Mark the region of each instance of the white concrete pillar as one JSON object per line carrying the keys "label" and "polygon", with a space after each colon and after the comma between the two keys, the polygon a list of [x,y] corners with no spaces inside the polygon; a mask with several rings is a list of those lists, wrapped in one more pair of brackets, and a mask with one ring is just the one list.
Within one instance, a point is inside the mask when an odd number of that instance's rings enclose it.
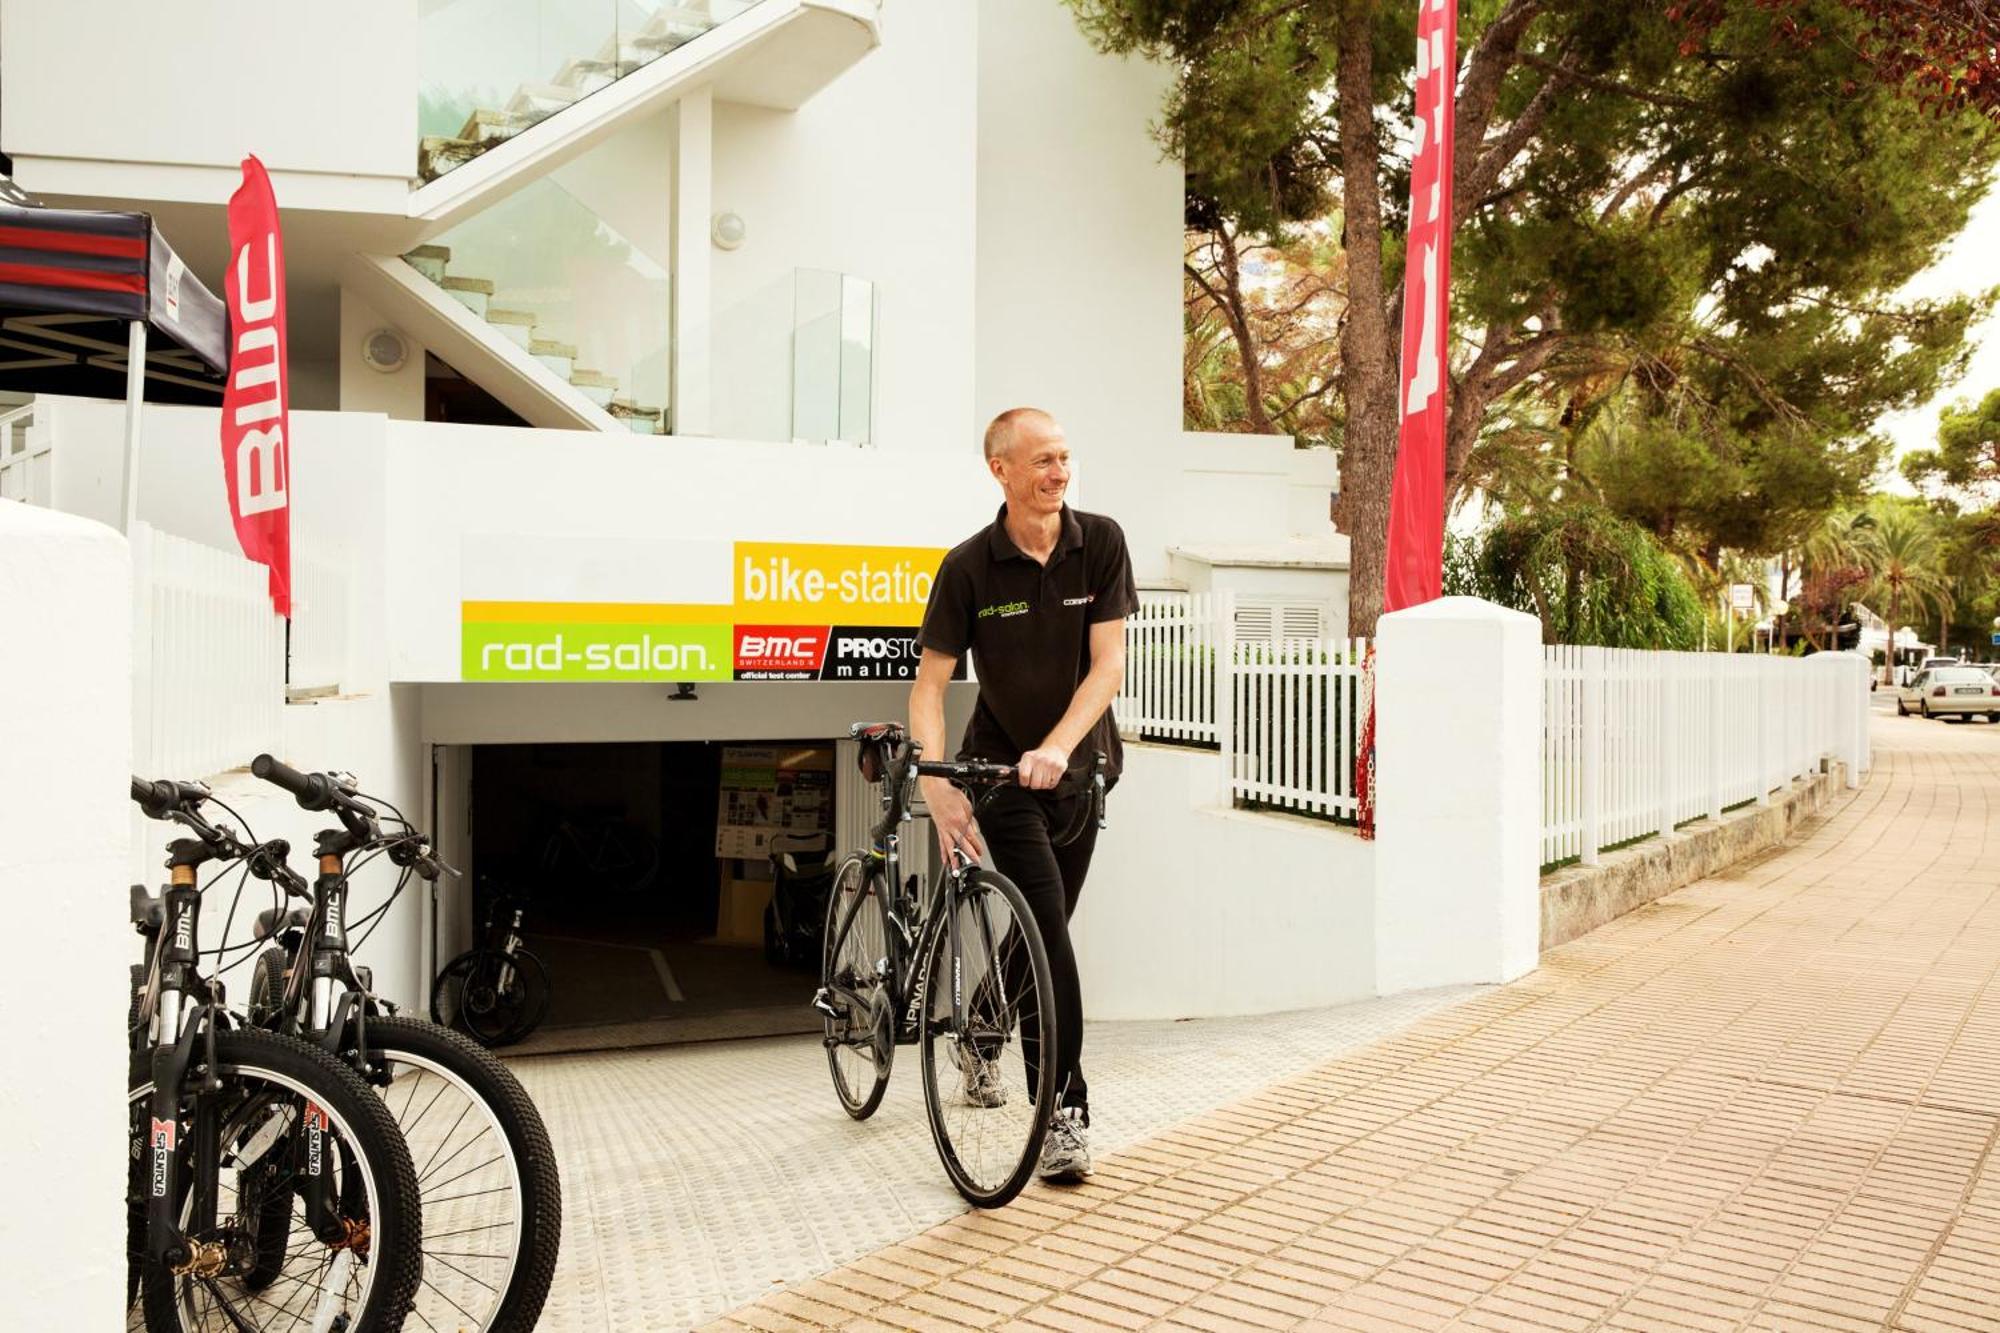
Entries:
{"label": "white concrete pillar", "polygon": [[8,904],[10,934],[18,944],[0,975],[0,1013],[7,1015],[14,1075],[0,1087],[0,1169],[19,1205],[0,1211],[0,1253],[10,1254],[7,1325],[22,1328],[119,1328],[125,1282],[123,1217],[126,1053],[123,1020],[132,937],[127,926],[130,709],[130,583],[126,541],[102,523],[22,504],[0,502],[0,625],[11,630],[0,666],[0,862],[0,900]]}
{"label": "white concrete pillar", "polygon": [[1536,967],[1540,943],[1540,897],[1537,854],[1542,798],[1540,763],[1542,648],[1536,618],[1472,598],[1453,597],[1382,617],[1379,623],[1376,689],[1376,949],[1378,990],[1384,994],[1442,985],[1510,980]]}
{"label": "white concrete pillar", "polygon": [[672,284],[673,379],[672,434],[702,436],[712,433],[711,386],[711,327],[712,323],[711,224],[713,189],[713,92],[705,86],[685,95],[677,105],[674,193],[674,270]]}

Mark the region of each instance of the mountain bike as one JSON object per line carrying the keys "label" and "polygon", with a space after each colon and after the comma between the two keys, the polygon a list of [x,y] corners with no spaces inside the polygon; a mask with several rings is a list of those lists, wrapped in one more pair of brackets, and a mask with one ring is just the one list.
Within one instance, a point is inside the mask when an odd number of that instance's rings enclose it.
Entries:
{"label": "mountain bike", "polygon": [[545,1018],[552,997],[547,972],[537,956],[523,947],[522,933],[525,908],[521,901],[499,893],[489,896],[490,909],[483,931],[486,942],[453,958],[439,973],[431,990],[430,1013],[433,1021],[463,1032],[490,1049],[520,1042],[533,1032]]}
{"label": "mountain bike", "polygon": [[[351,963],[347,921],[349,882],[360,860],[380,853],[403,870],[394,894],[371,917],[380,918],[413,874],[428,881],[449,870],[418,831],[389,802],[363,796],[346,775],[300,772],[266,754],[253,761],[252,774],[291,793],[303,809],[330,812],[338,822],[315,836],[318,874],[308,891],[302,882],[285,887],[309,902],[299,909],[272,908],[258,917],[257,936],[278,941],[259,956],[250,996],[251,1021],[273,1030],[299,1034],[339,1056],[379,1092],[411,1151],[424,1228],[423,1275],[411,1315],[411,1327],[525,1333],[538,1323],[560,1247],[560,1183],[547,1131],[534,1105],[514,1075],[482,1048],[437,1024],[404,1016],[370,992],[366,971]],[[396,826],[384,833],[379,803]]]}
{"label": "mountain bike", "polygon": [[613,894],[631,896],[642,893],[652,885],[660,867],[660,849],[657,841],[635,824],[616,815],[570,817],[557,816],[540,846],[539,869],[544,882],[588,883]]}
{"label": "mountain bike", "polygon": [[[1057,1050],[1052,973],[1041,934],[1017,885],[954,850],[927,893],[920,893],[916,874],[903,879],[899,827],[911,820],[917,777],[936,775],[976,794],[975,809],[1018,778],[1012,766],[976,761],[922,762],[919,745],[897,724],[855,725],[849,734],[860,743],[862,776],[882,783],[883,820],[872,830],[868,845],[841,862],[828,898],[821,986],[812,1001],[825,1023],[824,1045],[836,1095],[846,1113],[859,1121],[873,1115],[885,1092],[897,1045],[920,1047],[927,1119],[946,1174],[963,1197],[977,1207],[1000,1207],[1020,1193],[1036,1166],[1056,1100],[1054,1063],[1039,1056]],[[1101,820],[1103,786],[1100,766],[1090,810]]]}
{"label": "mountain bike", "polygon": [[195,834],[168,844],[169,883],[157,898],[141,884],[132,888],[132,920],[147,945],[130,1009],[131,1059],[128,1087],[127,1328],[160,1333],[252,1333],[283,1328],[388,1333],[402,1328],[420,1278],[421,1222],[414,1166],[389,1111],[352,1070],[335,1057],[296,1038],[236,1027],[224,1008],[222,986],[200,975],[198,870],[210,862],[240,862],[264,879],[282,865],[283,843],[247,845],[201,810],[212,794],[199,784],[133,779],[130,795],[152,818],[179,823]]}

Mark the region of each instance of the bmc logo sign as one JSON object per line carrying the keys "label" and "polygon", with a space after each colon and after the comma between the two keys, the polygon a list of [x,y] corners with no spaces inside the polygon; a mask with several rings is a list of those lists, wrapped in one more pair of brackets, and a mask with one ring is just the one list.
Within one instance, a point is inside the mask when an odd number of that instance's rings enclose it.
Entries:
{"label": "bmc logo sign", "polygon": [[826,653],[829,631],[823,627],[740,625],[735,628],[734,664],[736,679],[761,680],[808,680],[817,678]]}

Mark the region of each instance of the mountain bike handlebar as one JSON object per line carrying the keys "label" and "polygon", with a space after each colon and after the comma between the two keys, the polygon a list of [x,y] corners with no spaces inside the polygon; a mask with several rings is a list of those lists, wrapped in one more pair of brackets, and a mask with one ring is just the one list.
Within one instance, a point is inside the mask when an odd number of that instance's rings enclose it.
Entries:
{"label": "mountain bike handlebar", "polygon": [[254,877],[277,883],[291,895],[304,896],[308,890],[304,880],[286,865],[291,845],[282,838],[251,845],[244,844],[227,825],[213,823],[201,813],[201,806],[213,794],[205,784],[163,780],[148,780],[133,775],[130,780],[130,797],[152,819],[182,824],[196,834],[223,861],[245,860]]}
{"label": "mountain bike handlebar", "polygon": [[382,846],[393,864],[410,869],[427,882],[436,880],[441,873],[460,873],[437,856],[423,836],[411,828],[406,836],[382,837],[376,808],[356,796],[349,781],[327,772],[301,772],[267,753],[258,755],[250,765],[253,775],[291,793],[302,808],[314,811],[332,811],[347,830],[357,838]]}

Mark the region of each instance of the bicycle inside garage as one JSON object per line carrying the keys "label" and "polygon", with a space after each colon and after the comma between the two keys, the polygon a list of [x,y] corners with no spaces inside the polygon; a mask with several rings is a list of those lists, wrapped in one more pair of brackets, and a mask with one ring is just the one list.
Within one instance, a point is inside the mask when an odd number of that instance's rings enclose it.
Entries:
{"label": "bicycle inside garage", "polygon": [[440,902],[434,957],[442,962],[497,921],[502,933],[518,908],[522,943],[547,972],[547,1016],[513,1053],[602,1049],[819,1031],[820,1018],[807,1006],[818,980],[817,921],[842,841],[835,796],[874,801],[857,774],[836,772],[839,747],[831,738],[768,740],[487,744],[453,747],[466,801],[468,876],[440,893],[466,895],[456,908]]}

